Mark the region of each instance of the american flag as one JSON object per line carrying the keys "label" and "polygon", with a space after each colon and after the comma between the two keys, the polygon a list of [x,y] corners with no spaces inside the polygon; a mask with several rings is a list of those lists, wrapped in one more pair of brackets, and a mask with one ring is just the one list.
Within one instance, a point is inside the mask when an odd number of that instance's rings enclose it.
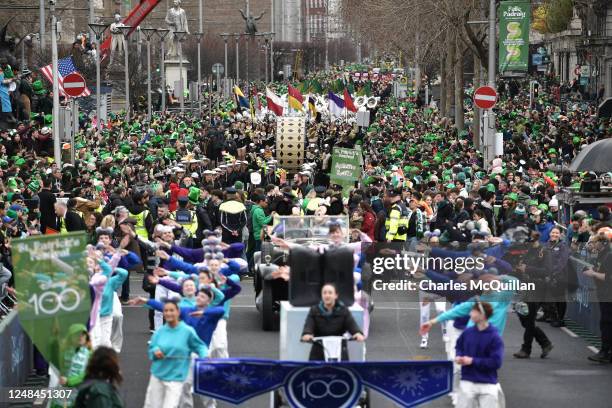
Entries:
{"label": "american flag", "polygon": [[[78,72],[74,64],[71,56],[69,56],[58,60],[58,69],[59,73],[58,78],[60,95],[66,96],[63,85],[63,81],[64,77],[73,72]],[[51,84],[53,83],[52,64],[50,64],[40,69],[42,73],[45,77]],[[91,95],[89,88],[85,87],[85,89],[81,95],[82,97]]]}

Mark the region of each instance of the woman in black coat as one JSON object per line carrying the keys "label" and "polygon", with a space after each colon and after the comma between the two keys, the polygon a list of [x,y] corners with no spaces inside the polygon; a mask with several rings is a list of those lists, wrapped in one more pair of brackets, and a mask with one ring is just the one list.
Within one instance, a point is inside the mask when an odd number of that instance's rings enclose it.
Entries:
{"label": "woman in black coat", "polygon": [[[327,283],[322,287],[321,294],[322,299],[319,304],[311,307],[305,322],[301,340],[305,342],[312,341],[313,337],[328,336],[341,336],[348,331],[356,341],[364,341],[364,336],[359,326],[354,319],[350,311],[338,298],[337,288],[332,283]],[[325,355],[323,347],[318,343],[314,343],[311,349],[309,360],[325,360]],[[342,356],[342,360],[348,360],[348,352],[343,344]]]}

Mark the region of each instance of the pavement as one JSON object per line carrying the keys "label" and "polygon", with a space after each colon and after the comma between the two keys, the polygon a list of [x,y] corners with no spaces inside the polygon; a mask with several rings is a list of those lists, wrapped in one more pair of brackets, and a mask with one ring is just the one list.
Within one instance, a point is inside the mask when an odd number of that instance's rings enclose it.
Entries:
{"label": "pavement", "polygon": [[[612,374],[612,365],[599,365],[588,361],[586,357],[593,353],[586,341],[568,330],[553,328],[543,322],[541,326],[555,346],[548,359],[539,359],[539,350],[535,344],[532,359],[518,360],[511,355],[521,347],[523,330],[515,315],[508,317],[508,325],[504,333],[505,351],[504,364],[498,376],[506,397],[506,408],[573,408],[579,406],[594,408],[610,408],[610,389]],[[418,333],[419,314],[417,298],[399,298],[380,292],[374,294],[375,309],[371,317],[370,336],[367,341],[367,359],[373,361],[416,359],[445,359],[441,332],[437,326],[432,329],[428,349],[423,350],[419,348],[420,337]],[[149,337],[147,311],[140,307],[124,307],[124,347],[120,356],[124,382],[120,390],[125,406],[131,408],[142,407],[149,378],[149,364],[146,353]],[[243,290],[234,300],[228,327],[229,351],[232,357],[278,358],[279,348],[279,332],[264,332],[261,328],[259,313],[255,308],[252,281],[247,279],[242,282]],[[398,406],[373,392],[371,403],[374,408],[390,408]],[[250,408],[268,408],[268,396],[260,396],[241,405]],[[450,398],[445,396],[422,406],[436,408],[451,407]],[[144,295],[140,288],[140,276],[131,278],[132,295]],[[233,405],[218,403],[219,408]]]}

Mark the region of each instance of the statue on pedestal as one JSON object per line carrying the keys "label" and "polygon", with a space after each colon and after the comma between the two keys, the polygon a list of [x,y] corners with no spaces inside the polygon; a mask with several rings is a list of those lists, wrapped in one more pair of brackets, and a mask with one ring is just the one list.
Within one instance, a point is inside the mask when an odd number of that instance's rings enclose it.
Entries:
{"label": "statue on pedestal", "polygon": [[265,12],[265,11],[261,13],[258,17],[253,17],[252,13],[246,16],[244,11],[241,9],[239,10],[242,16],[246,23],[246,27],[245,32],[250,35],[255,35],[253,34],[257,33],[256,21],[258,21],[264,16]]}
{"label": "statue on pedestal", "polygon": [[167,57],[178,57],[179,43],[174,33],[178,31],[183,31],[189,33],[187,19],[185,10],[180,7],[181,3],[181,0],[174,0],[174,6],[168,10],[165,21],[172,34],[168,37],[168,46]]}
{"label": "statue on pedestal", "polygon": [[120,55],[125,52],[124,45],[124,37],[120,27],[125,26],[121,21],[121,17],[118,13],[115,14],[113,24],[112,22],[110,26],[111,40],[111,49],[109,65],[113,65],[115,55]]}

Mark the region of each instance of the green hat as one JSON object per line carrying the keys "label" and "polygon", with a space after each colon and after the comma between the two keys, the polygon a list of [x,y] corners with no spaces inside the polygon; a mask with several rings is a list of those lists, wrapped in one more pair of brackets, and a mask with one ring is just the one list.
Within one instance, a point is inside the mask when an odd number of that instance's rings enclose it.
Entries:
{"label": "green hat", "polygon": [[528,205],[531,206],[536,206],[537,208],[538,204],[538,200],[529,200]]}
{"label": "green hat", "polygon": [[35,81],[32,84],[32,89],[35,94],[39,95],[43,95],[47,93],[47,90],[45,89],[43,84],[41,80],[40,79]]}
{"label": "green hat", "polygon": [[510,193],[509,193],[507,197],[511,200],[514,201],[518,201],[518,194],[514,192]]}
{"label": "green hat", "polygon": [[9,189],[16,189],[18,186],[17,180],[13,177],[10,177],[7,181],[7,187],[9,187]]}
{"label": "green hat", "polygon": [[49,125],[53,123],[53,116],[50,114],[48,114],[44,116],[44,123],[45,125]]}
{"label": "green hat", "polygon": [[465,173],[461,172],[457,174],[457,180],[461,181],[465,181],[466,177]]}
{"label": "green hat", "polygon": [[172,134],[170,136],[170,140],[177,140],[179,135],[178,132],[174,131],[176,132],[172,132]]}
{"label": "green hat", "polygon": [[189,202],[194,205],[197,205],[199,202],[201,191],[199,188],[193,186],[189,188],[188,196]]}
{"label": "green hat", "polygon": [[543,203],[538,205],[538,209],[539,209],[543,211],[547,211],[548,209],[548,205]]}
{"label": "green hat", "polygon": [[18,167],[20,167],[24,165],[26,161],[22,158],[20,157],[15,160],[15,165]]}
{"label": "green hat", "polygon": [[37,192],[40,188],[40,184],[38,180],[34,180],[30,182],[27,187],[29,190],[33,192]]}
{"label": "green hat", "polygon": [[573,144],[579,144],[581,142],[581,138],[578,136],[574,136],[572,140],[573,142]]}
{"label": "green hat", "polygon": [[152,163],[156,161],[157,159],[156,157],[151,155],[147,155],[145,159],[144,158],[145,162],[147,162]]}
{"label": "green hat", "polygon": [[235,182],[234,187],[237,190],[243,190],[244,188],[244,184],[243,182],[238,180],[238,181]]}
{"label": "green hat", "polygon": [[176,149],[174,148],[165,148],[163,149],[164,157],[171,160],[176,158]]}
{"label": "green hat", "polygon": [[487,191],[494,192],[496,191],[496,188],[494,184],[490,183],[485,187],[487,187]]}
{"label": "green hat", "polygon": [[6,211],[6,216],[11,217],[9,218],[16,219],[18,217],[17,212],[14,210],[9,209],[9,210]]}
{"label": "green hat", "polygon": [[451,189],[456,187],[455,184],[451,183],[449,183],[446,185],[446,189],[447,188]]}
{"label": "green hat", "polygon": [[549,156],[551,154],[555,154],[556,156],[557,152],[555,148],[550,148],[548,151]]}
{"label": "green hat", "polygon": [[422,166],[424,167],[428,167],[430,165],[429,161],[426,160],[422,162]]}
{"label": "green hat", "polygon": [[130,154],[131,152],[131,148],[128,144],[124,143],[125,144],[121,144],[120,149],[121,153],[126,154]]}

